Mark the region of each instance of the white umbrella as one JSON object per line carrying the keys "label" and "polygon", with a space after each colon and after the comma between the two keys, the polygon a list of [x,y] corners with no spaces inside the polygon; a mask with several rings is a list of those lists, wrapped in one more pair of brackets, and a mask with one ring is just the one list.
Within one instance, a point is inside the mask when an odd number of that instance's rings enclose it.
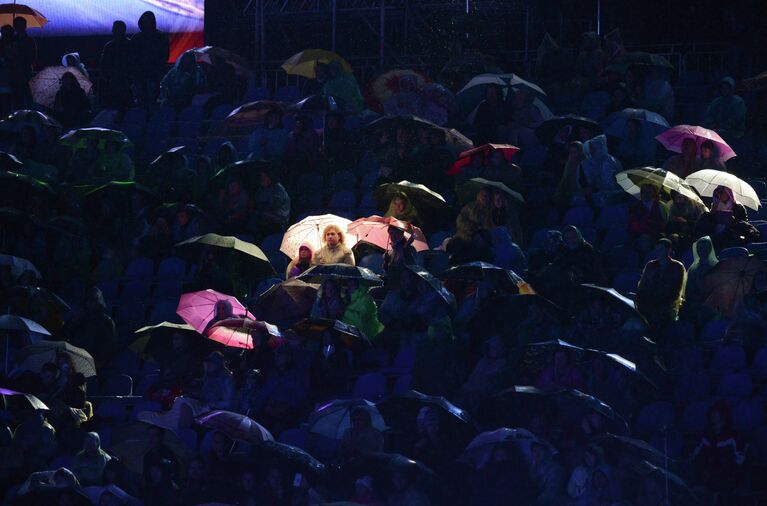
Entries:
{"label": "white umbrella", "polygon": [[83,90],[86,94],[90,93],[92,86],[91,81],[78,70],[74,67],[55,66],[51,66],[43,69],[31,79],[29,83],[31,90],[34,102],[44,106],[52,108],[54,104],[55,97],[61,85],[61,79],[64,74],[68,72],[74,75]]}
{"label": "white umbrella", "polygon": [[356,236],[351,234],[346,233],[347,228],[351,221],[347,219],[331,214],[309,216],[291,226],[285,233],[279,250],[292,259],[298,255],[298,251],[302,243],[308,243],[314,252],[320,249],[324,243],[322,235],[325,228],[330,225],[336,225],[339,229],[345,233],[345,244],[348,248],[352,248],[358,240]]}
{"label": "white umbrella", "polygon": [[755,190],[747,183],[736,176],[726,172],[709,169],[705,169],[690,174],[684,181],[697,190],[701,196],[712,197],[715,189],[719,186],[723,186],[729,188],[734,194],[736,201],[754,210],[758,210],[761,206],[759,197]]}

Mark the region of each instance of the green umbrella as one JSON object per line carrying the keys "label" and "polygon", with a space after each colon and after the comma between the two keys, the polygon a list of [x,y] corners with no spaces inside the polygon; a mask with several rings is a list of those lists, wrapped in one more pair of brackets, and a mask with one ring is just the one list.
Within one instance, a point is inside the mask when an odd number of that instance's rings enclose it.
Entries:
{"label": "green umbrella", "polygon": [[275,274],[275,270],[262,250],[257,246],[234,237],[210,233],[191,238],[175,245],[181,253],[191,254],[194,261],[198,261],[200,248],[212,247],[231,252],[238,263],[243,269],[243,274],[251,275],[258,278]]}
{"label": "green umbrella", "polygon": [[17,110],[12,113],[6,118],[0,121],[0,130],[8,132],[20,132],[27,127],[31,127],[38,132],[48,127],[55,128],[59,133],[63,127],[59,122],[42,112],[33,110]]}
{"label": "green umbrella", "polygon": [[387,183],[379,186],[375,189],[373,197],[380,209],[387,209],[392,198],[399,193],[403,193],[407,195],[409,200],[416,209],[424,207],[441,208],[447,207],[447,204],[443,196],[423,185],[404,180],[397,183]]}
{"label": "green umbrella", "polygon": [[19,192],[25,192],[33,191],[39,193],[47,194],[51,195],[56,193],[53,187],[49,184],[45,182],[28,175],[14,172],[4,171],[0,173],[0,186],[3,194],[7,192],[15,194]]}
{"label": "green umbrella", "polygon": [[272,176],[278,168],[275,163],[270,161],[250,160],[244,160],[230,164],[216,172],[211,178],[210,181],[213,185],[221,187],[231,178],[236,178],[241,180],[246,187],[251,188],[257,187],[259,182],[259,175],[261,171],[265,171]]}
{"label": "green umbrella", "polygon": [[478,192],[484,188],[489,188],[493,190],[498,190],[520,204],[525,202],[524,197],[517,192],[509,188],[503,183],[482,178],[473,178],[460,185],[457,189],[457,194],[461,202],[466,203],[474,200]]}
{"label": "green umbrella", "polygon": [[60,143],[77,149],[86,147],[89,141],[96,140],[98,149],[105,149],[107,143],[111,141],[117,142],[122,150],[133,145],[127,135],[121,131],[98,127],[89,127],[69,131],[60,138]]}

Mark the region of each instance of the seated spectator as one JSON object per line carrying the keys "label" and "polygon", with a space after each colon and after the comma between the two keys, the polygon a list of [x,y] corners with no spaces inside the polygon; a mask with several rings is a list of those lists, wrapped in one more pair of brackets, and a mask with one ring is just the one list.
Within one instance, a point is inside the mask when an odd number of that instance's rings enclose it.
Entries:
{"label": "seated spectator", "polygon": [[101,485],[103,476],[104,470],[111,457],[100,448],[100,438],[97,432],[88,432],[85,437],[82,450],[75,456],[72,465],[72,470],[80,483],[85,486]]}
{"label": "seated spectator", "polygon": [[323,231],[323,246],[313,255],[313,264],[317,265],[343,263],[350,265],[355,265],[354,256],[352,252],[345,244],[345,236],[342,230],[336,225],[327,225]]}
{"label": "seated spectator", "polygon": [[299,248],[297,257],[291,260],[286,269],[286,279],[294,278],[306,271],[313,265],[313,252],[310,243],[302,243]]}
{"label": "seated spectator", "polygon": [[487,86],[484,100],[477,106],[473,121],[473,125],[476,132],[475,139],[475,145],[480,145],[499,141],[499,127],[507,123],[508,113],[503,100],[503,91],[500,86],[492,84]]}
{"label": "seated spectator", "polygon": [[98,287],[93,287],[88,293],[84,302],[82,312],[69,321],[64,328],[64,333],[72,344],[86,349],[92,354],[98,364],[104,364],[114,351],[117,344],[117,333],[114,321],[107,313],[107,306],[102,293]]}
{"label": "seated spectator", "polygon": [[704,121],[704,126],[713,129],[726,139],[735,139],[743,137],[746,125],[746,105],[742,98],[734,93],[735,89],[735,83],[734,79],[728,76],[723,78],[720,82],[718,91],[720,96],[714,99],[707,108]]}
{"label": "seated spectator", "polygon": [[178,476],[180,471],[180,466],[178,457],[165,442],[165,430],[158,426],[150,425],[146,428],[148,435],[148,448],[142,459],[143,476],[144,480],[148,482],[151,478],[150,471],[154,466],[167,466],[170,473],[174,476]]}
{"label": "seated spectator", "polygon": [[206,358],[204,362],[204,367],[205,371],[201,388],[199,392],[199,400],[208,406],[213,409],[230,409],[234,400],[234,379],[232,373],[227,369],[224,356],[219,352],[212,352]]}
{"label": "seated spectator", "polygon": [[634,167],[651,166],[654,164],[656,143],[654,136],[645,132],[639,119],[630,118],[626,120],[626,134],[620,143],[617,152],[618,157],[626,167]]}
{"label": "seated spectator", "polygon": [[620,194],[620,189],[615,179],[615,175],[623,169],[620,162],[609,154],[605,135],[600,135],[583,143],[585,159],[581,163],[578,178],[584,195],[595,207],[602,207],[610,202],[613,197]]}
{"label": "seated spectator", "polygon": [[373,427],[371,415],[367,408],[361,407],[357,407],[352,410],[350,417],[351,425],[344,433],[341,440],[341,455],[343,459],[348,459],[368,453],[382,452],[383,448],[383,436],[380,431]]}
{"label": "seated spectator", "polygon": [[283,158],[287,166],[292,174],[299,174],[310,170],[314,168],[319,155],[320,139],[313,127],[311,118],[305,115],[301,115],[296,118],[293,130],[289,133],[283,154]]}
{"label": "seated spectator", "polygon": [[663,232],[668,218],[668,210],[665,205],[661,203],[658,197],[658,190],[654,185],[648,184],[643,184],[640,190],[640,201],[633,204],[630,209],[628,228],[629,233],[639,244],[640,251],[645,252],[649,251]]}
{"label": "seated spectator", "polygon": [[171,229],[173,240],[175,244],[197,236],[202,235],[200,221],[195,212],[193,206],[186,205],[179,207],[175,214],[175,219],[172,224]]}
{"label": "seated spectator", "polygon": [[349,294],[349,302],[346,307],[340,320],[346,323],[354,326],[368,338],[372,340],[383,330],[383,326],[378,319],[378,309],[376,304],[369,292],[367,286],[354,280],[350,280],[347,286]]}
{"label": "seated spectator", "polygon": [[200,66],[196,63],[195,56],[193,52],[188,51],[181,56],[163,78],[160,84],[160,104],[171,106],[179,110],[191,105],[193,97],[203,89],[204,83],[204,74]]}
{"label": "seated spectator", "polygon": [[340,320],[343,316],[347,303],[340,285],[335,279],[327,279],[321,284],[312,312],[312,317],[336,320]]}
{"label": "seated spectator", "polygon": [[710,210],[702,215],[698,221],[695,231],[695,236],[700,237],[707,235],[711,237],[718,250],[733,246],[739,246],[759,239],[759,233],[753,226],[748,223],[748,214],[746,208],[735,200],[734,194],[730,188],[723,186],[718,186],[713,193],[713,199]]}
{"label": "seated spectator", "polygon": [[744,444],[734,432],[732,425],[732,410],[726,400],[720,399],[711,406],[706,415],[705,431],[691,455],[694,471],[699,482],[708,484],[711,489],[722,493],[731,492],[745,477],[745,469],[744,462],[746,455]]}
{"label": "seated spectator", "polygon": [[492,247],[495,257],[492,263],[505,269],[509,269],[522,276],[527,272],[528,268],[527,258],[521,247],[513,241],[513,238],[505,227],[495,227],[490,231],[492,236]]}
{"label": "seated spectator", "polygon": [[378,496],[375,492],[374,487],[373,477],[369,475],[365,475],[355,481],[355,491],[352,500],[353,503],[369,506],[382,506],[385,504]]}
{"label": "seated spectator", "polygon": [[482,356],[457,394],[457,402],[466,408],[474,408],[481,399],[491,394],[503,384],[505,374],[507,374],[508,358],[507,351],[502,339],[497,335],[483,342],[482,351]]}
{"label": "seated spectator", "polygon": [[695,139],[691,138],[687,138],[682,142],[681,153],[672,156],[665,161],[663,165],[663,169],[672,172],[681,178],[685,178],[694,172],[700,170],[700,162],[696,156],[697,152],[697,147]]}
{"label": "seated spectator", "polygon": [[384,217],[393,217],[400,220],[408,222],[415,225],[419,223],[418,213],[416,209],[412,204],[407,195],[403,192],[399,192],[392,197]]}
{"label": "seated spectator", "polygon": [[423,100],[418,87],[418,79],[415,75],[409,74],[405,74],[398,79],[398,91],[392,94],[390,98],[383,104],[384,114],[393,116],[404,115],[409,115],[420,116],[423,105]]}
{"label": "seated spectator", "polygon": [[675,113],[674,106],[674,91],[669,82],[668,70],[661,68],[651,68],[641,84],[641,93],[636,103],[640,107],[660,114],[670,122],[672,121]]}
{"label": "seated spectator", "polygon": [[282,158],[288,141],[288,133],[284,130],[282,122],[282,113],[276,109],[272,109],[266,115],[264,119],[264,124],[256,128],[251,134],[248,139],[248,150],[250,153],[250,159],[257,160],[278,160]]}
{"label": "seated spectator", "polygon": [[145,471],[148,476],[143,497],[145,506],[163,506],[177,503],[179,494],[179,490],[173,479],[171,464],[166,459],[152,464]]}
{"label": "seated spectator", "polygon": [[672,192],[672,198],[668,210],[668,222],[666,225],[666,233],[671,234],[676,234],[685,237],[690,237],[695,229],[697,221],[705,210],[701,204],[688,198],[681,194],[676,192]]}
{"label": "seated spectator", "polygon": [[567,159],[560,179],[557,185],[554,197],[561,208],[569,208],[575,200],[583,197],[581,186],[579,179],[580,169],[580,165],[583,161],[585,157],[583,149],[583,144],[579,141],[569,142]]}
{"label": "seated spectator", "polygon": [[245,381],[243,385],[239,390],[236,395],[233,409],[240,413],[247,414],[255,405],[255,400],[258,393],[258,383],[260,372],[258,369],[250,369],[245,376]]}
{"label": "seated spectator", "polygon": [[56,454],[57,444],[56,431],[46,418],[44,411],[30,411],[22,418],[22,422],[17,426],[13,436],[12,446],[21,457],[24,464],[23,469],[27,472],[32,472],[36,470],[45,469],[49,460]]}
{"label": "seated spectator", "polygon": [[356,163],[357,157],[357,145],[352,135],[344,126],[344,115],[337,111],[331,111],[326,114],[324,124],[324,128],[322,134],[322,145],[321,150],[327,163],[330,168],[346,169]]}
{"label": "seated spectator", "polygon": [[230,234],[236,234],[242,230],[247,219],[249,195],[238,178],[231,178],[226,184],[226,189],[219,192],[218,204],[219,212],[219,217],[225,230]]}
{"label": "seated spectator", "polygon": [[716,145],[711,140],[706,140],[701,144],[700,149],[699,170],[707,169],[712,170],[725,171],[726,169],[725,165],[722,161],[717,152]]}
{"label": "seated spectator", "polygon": [[572,363],[570,355],[565,350],[556,350],[553,355],[551,364],[542,370],[535,381],[535,386],[544,390],[571,389],[577,389],[583,391],[585,383],[582,373],[576,365]]}
{"label": "seated spectator", "polygon": [[491,212],[493,225],[493,228],[500,227],[505,229],[520,242],[523,242],[523,233],[522,226],[519,219],[519,213],[514,203],[510,201],[511,199],[506,193],[499,190],[494,190],[492,196],[492,208]]}
{"label": "seated spectator", "polygon": [[654,329],[662,329],[669,323],[676,321],[683,298],[687,274],[683,264],[671,258],[672,248],[671,242],[665,238],[658,241],[655,252],[655,259],[648,262],[645,266],[639,282],[635,299],[637,309],[645,318]]}
{"label": "seated spectator", "polygon": [[104,152],[100,155],[100,162],[103,168],[104,176],[108,181],[130,181],[134,179],[134,164],[130,157],[121,147],[119,143],[113,140],[106,141]]}
{"label": "seated spectator", "polygon": [[291,209],[291,200],[283,185],[276,180],[276,174],[272,171],[264,169],[259,172],[259,186],[252,200],[252,206],[249,219],[249,229],[257,234],[259,238],[275,233],[282,232],[287,228]]}
{"label": "seated spectator", "polygon": [[388,226],[389,248],[384,254],[383,263],[383,270],[389,275],[409,265],[413,265],[417,264],[416,257],[417,253],[412,244],[416,237],[412,233],[408,239],[405,235],[405,231],[395,226]]}
{"label": "seated spectator", "polygon": [[326,65],[327,79],[322,88],[322,94],[326,97],[333,97],[341,111],[351,114],[356,114],[363,110],[364,105],[364,101],[360,91],[359,85],[353,73],[345,71],[339,62],[332,61]]}
{"label": "seated spectator", "polygon": [[267,426],[273,427],[268,423],[274,423],[282,427],[298,413],[306,398],[308,390],[308,377],[296,361],[296,355],[290,345],[284,344],[275,349],[275,356],[274,367],[267,377],[254,399],[251,411],[261,418]]}
{"label": "seated spectator", "polygon": [[53,114],[65,128],[71,129],[81,127],[89,121],[90,117],[90,103],[85,92],[82,88],[76,77],[70,72],[65,72],[61,78],[61,85],[56,95],[53,107]]}
{"label": "seated spectator", "polygon": [[534,134],[534,130],[542,123],[544,119],[540,110],[534,101],[536,96],[528,89],[521,87],[514,90],[511,101],[511,120],[509,134],[511,143],[523,147],[536,144],[538,142]]}

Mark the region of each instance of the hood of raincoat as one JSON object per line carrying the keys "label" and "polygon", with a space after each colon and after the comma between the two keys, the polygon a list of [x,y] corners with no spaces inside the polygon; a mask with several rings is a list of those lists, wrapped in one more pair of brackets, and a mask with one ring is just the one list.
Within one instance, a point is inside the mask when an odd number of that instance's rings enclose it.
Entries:
{"label": "hood of raincoat", "polygon": [[141,32],[154,32],[157,28],[157,24],[155,14],[151,11],[145,11],[140,17],[138,23],[139,28]]}

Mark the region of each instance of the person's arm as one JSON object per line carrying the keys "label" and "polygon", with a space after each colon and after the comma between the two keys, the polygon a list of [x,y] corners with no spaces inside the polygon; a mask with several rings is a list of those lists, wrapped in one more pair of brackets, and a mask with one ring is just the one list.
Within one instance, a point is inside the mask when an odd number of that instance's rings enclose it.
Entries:
{"label": "person's arm", "polygon": [[341,262],[352,266],[356,265],[355,260],[353,253],[350,249],[346,248],[344,249],[346,250]]}

